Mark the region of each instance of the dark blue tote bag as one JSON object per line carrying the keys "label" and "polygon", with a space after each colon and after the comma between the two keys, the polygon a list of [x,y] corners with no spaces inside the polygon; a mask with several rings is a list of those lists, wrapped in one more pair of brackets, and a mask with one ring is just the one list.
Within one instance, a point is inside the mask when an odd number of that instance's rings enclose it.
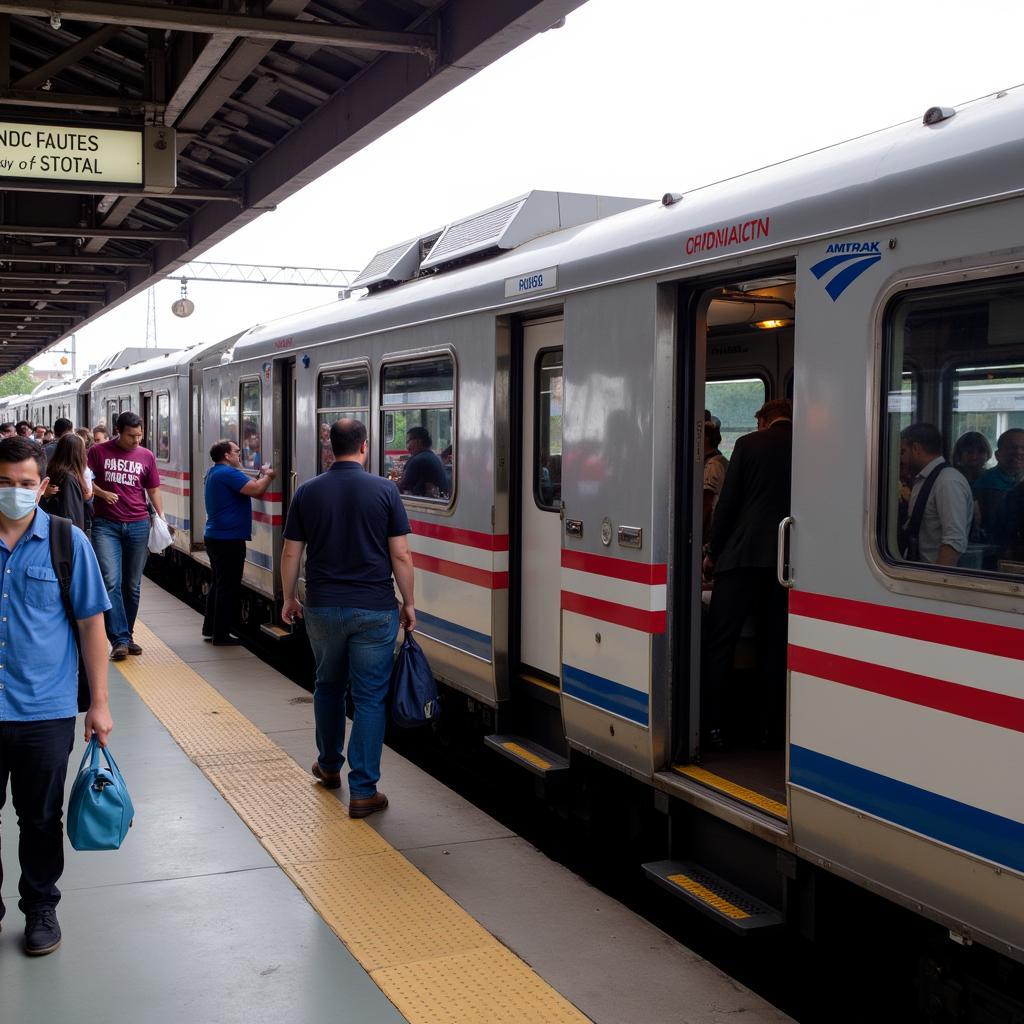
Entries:
{"label": "dark blue tote bag", "polygon": [[[86,749],[70,795],[67,816],[67,834],[73,848],[80,851],[118,849],[132,823],[134,810],[125,782],[108,748],[101,748],[94,736]],[[101,749],[108,766],[104,767],[100,764]]]}
{"label": "dark blue tote bag", "polygon": [[439,716],[440,708],[437,686],[426,657],[410,632],[406,629],[403,642],[393,666],[390,688],[391,696],[391,718],[395,725],[404,728],[421,726],[434,720]]}

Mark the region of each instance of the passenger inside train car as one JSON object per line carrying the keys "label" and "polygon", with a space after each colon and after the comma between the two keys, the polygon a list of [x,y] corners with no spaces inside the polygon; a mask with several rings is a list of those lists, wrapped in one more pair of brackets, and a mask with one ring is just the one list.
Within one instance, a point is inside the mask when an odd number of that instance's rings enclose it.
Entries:
{"label": "passenger inside train car", "polygon": [[700,684],[700,743],[696,756],[705,770],[766,797],[777,807],[785,804],[786,591],[775,576],[779,522],[789,514],[792,431],[792,405],[784,396],[791,392],[795,287],[791,276],[734,284],[711,292],[706,319],[705,372],[694,405],[702,409],[700,505],[693,517],[704,560],[693,603],[699,611],[700,654],[693,659]]}
{"label": "passenger inside train car", "polygon": [[[1021,488],[1024,483],[1024,344],[1018,327],[1024,310],[1024,289],[1018,280],[926,289],[899,297],[889,308],[886,319],[885,387],[888,399],[882,431],[879,544],[885,558],[896,565],[936,566],[962,573],[994,574],[1019,579],[1024,573]],[[965,504],[969,509],[966,541],[957,541],[941,558],[933,540],[941,518],[943,529],[961,535]],[[932,481],[924,502],[917,510],[924,526],[915,522],[915,500],[905,489],[920,474],[919,494]],[[907,481],[907,439],[918,441],[913,477]],[[957,493],[956,508],[943,500],[942,490]],[[929,540],[915,548],[910,544],[916,531]],[[932,452],[918,446],[923,436]]]}

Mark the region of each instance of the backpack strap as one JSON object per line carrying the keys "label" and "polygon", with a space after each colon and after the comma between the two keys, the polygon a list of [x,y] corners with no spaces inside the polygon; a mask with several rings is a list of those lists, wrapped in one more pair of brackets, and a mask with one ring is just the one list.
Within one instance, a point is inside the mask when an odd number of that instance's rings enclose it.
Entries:
{"label": "backpack strap", "polygon": [[86,671],[82,657],[78,626],[71,600],[71,589],[73,550],[72,525],[70,520],[58,516],[50,515],[49,542],[51,563],[59,584],[62,603],[73,634],[78,655],[78,708],[80,712],[88,709],[91,700]]}
{"label": "backpack strap", "polygon": [[914,505],[907,528],[906,536],[905,557],[912,561],[920,561],[919,542],[919,535],[923,520],[926,505],[932,490],[942,472],[950,466],[943,460],[929,475],[923,482]]}

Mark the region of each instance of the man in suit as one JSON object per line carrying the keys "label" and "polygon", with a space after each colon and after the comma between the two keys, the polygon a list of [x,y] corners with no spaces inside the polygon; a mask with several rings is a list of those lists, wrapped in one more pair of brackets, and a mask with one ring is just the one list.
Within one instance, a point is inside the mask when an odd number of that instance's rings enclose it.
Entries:
{"label": "man in suit", "polygon": [[747,618],[753,616],[756,631],[759,683],[758,731],[761,742],[778,743],[783,737],[787,640],[787,592],[776,580],[778,523],[790,513],[792,446],[792,406],[787,399],[767,401],[756,414],[758,430],[739,438],[734,447],[712,524],[710,545],[704,563],[704,575],[714,579],[710,608],[710,624],[705,663],[707,687],[704,722],[710,747],[723,746],[723,706],[732,674],[736,646]]}

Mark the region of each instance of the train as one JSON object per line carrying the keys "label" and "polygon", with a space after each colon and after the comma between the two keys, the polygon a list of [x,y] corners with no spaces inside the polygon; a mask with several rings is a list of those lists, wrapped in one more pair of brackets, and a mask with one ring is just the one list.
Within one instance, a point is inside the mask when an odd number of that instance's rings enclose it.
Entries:
{"label": "train", "polygon": [[[418,635],[443,689],[478,717],[484,743],[546,784],[593,765],[631,782],[672,825],[664,859],[643,863],[649,878],[686,903],[744,934],[784,923],[824,873],[880,894],[961,947],[977,947],[1008,963],[1024,961],[1024,793],[1015,772],[1024,759],[1024,554],[1013,541],[974,537],[955,566],[908,560],[899,543],[900,431],[917,422],[939,428],[947,457],[960,434],[978,430],[992,442],[1024,422],[1024,92],[1015,88],[957,107],[934,107],[915,120],[661,201],[537,190],[376,252],[344,300],[101,375],[89,385],[88,423],[139,411],[164,481],[164,507],[176,533],[171,554],[195,594],[206,584],[202,482],[214,440],[237,439],[248,473],[272,464],[276,488],[255,501],[242,618],[292,643],[279,621],[282,529],[295,488],[327,466],[323,427],[342,416],[362,419],[370,434],[369,472],[399,476],[409,426],[426,426],[446,467],[447,487],[405,497],[417,574]],[[706,744],[706,583],[701,579],[704,410],[720,417],[726,444],[754,427],[757,407],[774,397],[793,400],[791,514],[778,525],[778,583],[789,592],[784,741],[764,750],[753,740],[719,752]],[[737,651],[732,702],[755,719],[758,646],[748,627]]]}

